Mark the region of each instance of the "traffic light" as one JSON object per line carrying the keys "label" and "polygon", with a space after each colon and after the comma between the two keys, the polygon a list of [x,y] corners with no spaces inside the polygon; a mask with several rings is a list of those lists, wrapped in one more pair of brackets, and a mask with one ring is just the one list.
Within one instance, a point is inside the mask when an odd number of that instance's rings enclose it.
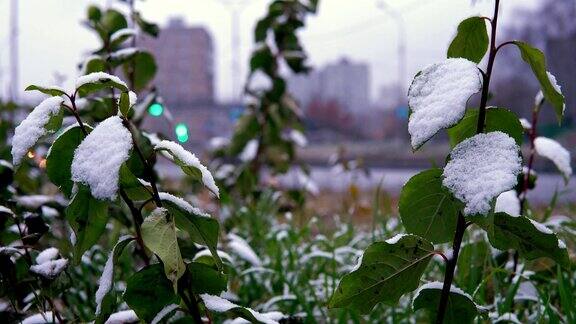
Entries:
{"label": "traffic light", "polygon": [[179,142],[183,143],[187,142],[189,138],[188,129],[187,125],[183,123],[180,123],[175,126],[175,133],[177,138]]}
{"label": "traffic light", "polygon": [[156,117],[158,117],[162,115],[164,111],[164,107],[161,103],[157,102],[155,102],[149,106],[148,109],[148,113],[153,116]]}

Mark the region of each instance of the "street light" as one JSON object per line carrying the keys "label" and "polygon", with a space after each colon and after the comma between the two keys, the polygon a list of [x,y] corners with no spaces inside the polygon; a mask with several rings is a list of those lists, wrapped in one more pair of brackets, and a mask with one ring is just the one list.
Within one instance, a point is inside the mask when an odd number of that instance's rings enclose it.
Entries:
{"label": "street light", "polygon": [[406,26],[404,19],[402,15],[399,11],[387,4],[384,0],[377,1],[378,8],[381,9],[391,17],[393,18],[397,25],[398,36],[397,43],[398,65],[398,81],[401,91],[404,92],[406,84],[406,69],[407,65],[406,46],[406,41],[407,37]]}

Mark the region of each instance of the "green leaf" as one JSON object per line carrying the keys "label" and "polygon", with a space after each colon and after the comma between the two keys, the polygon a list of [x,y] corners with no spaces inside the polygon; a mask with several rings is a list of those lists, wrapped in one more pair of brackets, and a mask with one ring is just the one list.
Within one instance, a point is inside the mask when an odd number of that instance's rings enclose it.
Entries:
{"label": "green leaf", "polygon": [[[222,268],[222,262],[216,251],[219,234],[219,224],[217,220],[205,214],[203,214],[183,200],[167,194],[161,194],[162,204],[174,217],[176,225],[179,229],[184,230],[190,235],[190,237],[195,243],[207,246],[220,269]],[[188,204],[187,207],[183,204]]]}
{"label": "green leaf", "polygon": [[[478,309],[475,303],[471,300],[470,296],[455,287],[453,285],[448,296],[448,301],[443,324],[450,324],[471,323],[478,314]],[[438,306],[442,290],[441,283],[437,282],[438,285],[428,286],[423,286],[419,291],[413,302],[413,307],[415,311],[421,309],[427,310],[430,316],[428,322],[432,323],[436,322]]]}
{"label": "green leaf", "polygon": [[272,75],[273,73],[275,62],[272,52],[268,46],[263,46],[253,52],[250,60],[250,64],[251,72],[253,72],[260,69],[269,75]]}
{"label": "green leaf", "polygon": [[[486,110],[485,121],[485,132],[501,131],[507,134],[514,139],[520,147],[522,143],[524,130],[516,114],[509,110],[504,108],[490,108]],[[466,139],[472,137],[476,134],[479,111],[478,109],[469,109],[459,123],[448,130],[449,139],[452,147]]]}
{"label": "green leaf", "polygon": [[123,14],[118,11],[112,9],[108,9],[102,17],[100,22],[104,29],[108,34],[108,36],[121,29],[127,28],[128,26],[126,19]]}
{"label": "green leaf", "polygon": [[173,217],[169,214],[167,210],[163,208],[156,208],[149,216],[144,219],[141,228],[142,239],[147,248],[157,255],[163,263],[166,276],[172,282],[175,288],[178,280],[183,274],[186,267],[183,261],[177,240],[176,228]]}
{"label": "green leaf", "polygon": [[504,213],[496,213],[494,217],[492,230],[488,230],[488,235],[491,245],[500,250],[516,249],[522,257],[531,260],[542,257],[547,257],[553,260],[563,267],[568,267],[570,263],[566,247],[559,240],[556,234],[542,224],[533,221],[524,216],[514,217]]}
{"label": "green leaf", "polygon": [[160,34],[160,29],[157,24],[151,23],[145,20],[141,17],[140,13],[136,12],[134,17],[136,22],[142,31],[147,34],[151,36],[156,37]]}
{"label": "green leaf", "polygon": [[546,60],[544,54],[538,49],[526,43],[518,41],[512,42],[517,46],[521,53],[521,56],[524,61],[529,64],[535,76],[539,82],[545,98],[554,108],[558,121],[561,122],[564,114],[565,104],[565,99],[562,93],[558,92],[554,87],[547,73]]}
{"label": "green leaf", "polygon": [[197,294],[203,294],[220,295],[220,293],[227,290],[227,277],[225,274],[211,266],[204,263],[196,262],[192,262],[187,265],[188,271],[190,274],[190,282],[192,291]]}
{"label": "green leaf", "polygon": [[448,52],[448,58],[465,58],[478,64],[486,54],[489,44],[488,33],[484,19],[480,17],[470,17],[461,22],[458,27],[457,33],[449,47]]}
{"label": "green leaf", "polygon": [[66,92],[61,88],[53,86],[51,87],[45,87],[34,85],[30,85],[24,90],[27,91],[35,91],[33,90],[39,91],[42,93],[52,96],[59,96],[66,95]]}
{"label": "green leaf", "polygon": [[[74,155],[75,150],[85,137],[80,126],[77,125],[67,129],[60,135],[56,139],[50,148],[46,158],[46,170],[48,177],[58,188],[69,198],[72,192],[73,182],[71,179],[71,165]],[[90,132],[91,128],[89,126],[85,125],[86,129]]]}
{"label": "green leaf", "polygon": [[134,91],[138,91],[143,90],[147,87],[149,83],[155,76],[157,71],[157,67],[156,62],[153,55],[146,51],[140,51],[132,57],[130,61],[123,65],[125,75],[130,75],[131,68],[133,68]]}
{"label": "green leaf", "polygon": [[456,273],[458,283],[460,283],[461,287],[468,292],[472,292],[476,289],[483,279],[485,274],[485,265],[488,261],[490,256],[490,251],[488,243],[482,240],[480,241],[468,243],[463,245],[458,258],[458,270]]}
{"label": "green leaf", "polygon": [[152,194],[147,188],[131,171],[126,164],[122,164],[119,174],[119,180],[120,188],[123,189],[126,194],[131,200],[140,201],[146,200],[152,198]]}
{"label": "green leaf", "polygon": [[456,228],[458,214],[462,207],[462,205],[447,189],[442,186],[442,169],[429,169],[414,176],[405,184],[401,192],[399,202],[399,210],[403,225],[409,233],[418,235],[435,243],[442,243],[449,242],[453,239]]}
{"label": "green leaf", "polygon": [[92,21],[97,22],[101,19],[102,14],[100,9],[96,6],[92,5],[88,7],[87,14],[88,19]]}
{"label": "green leaf", "polygon": [[166,306],[174,303],[179,304],[179,298],[175,293],[171,281],[166,278],[163,268],[161,264],[153,264],[142,269],[130,277],[126,283],[126,289],[123,296],[124,300],[133,311],[137,314],[138,318],[150,323],[159,312]]}
{"label": "green leaf", "polygon": [[348,308],[366,314],[370,312],[376,304],[381,302],[392,305],[397,303],[402,295],[416,289],[423,273],[434,253],[433,245],[420,237],[413,235],[405,235],[399,239],[394,238],[387,241],[374,243],[365,250],[359,268],[344,276],[329,302],[329,308]]}
{"label": "green leaf", "polygon": [[76,242],[74,250],[74,263],[78,265],[84,252],[96,244],[106,228],[106,225],[109,217],[108,212],[108,205],[106,201],[97,199],[92,196],[88,187],[78,183],[77,190],[65,211],[66,218],[73,229],[76,237]]}
{"label": "green leaf", "polygon": [[[98,324],[104,323],[109,316],[113,313],[116,306],[116,302],[117,298],[115,293],[113,279],[114,275],[113,268],[125,247],[136,238],[129,236],[122,236],[118,241],[110,254],[104,270],[102,276],[109,275],[109,277],[100,279],[98,291],[95,296],[103,295],[101,302],[100,300],[100,305],[97,305],[95,323]],[[103,281],[109,284],[103,284]],[[98,296],[97,298],[97,304],[98,302]]]}
{"label": "green leaf", "polygon": [[83,64],[83,73],[87,74],[95,72],[102,72],[106,71],[106,61],[100,57],[98,56],[90,56]]}
{"label": "green leaf", "polygon": [[129,111],[131,107],[130,102],[130,97],[129,92],[122,92],[120,96],[119,103],[119,109],[123,117],[128,117]]}
{"label": "green leaf", "polygon": [[254,33],[254,40],[256,43],[260,42],[265,41],[268,33],[269,27],[270,29],[273,20],[269,17],[266,17],[259,20],[256,25]]}

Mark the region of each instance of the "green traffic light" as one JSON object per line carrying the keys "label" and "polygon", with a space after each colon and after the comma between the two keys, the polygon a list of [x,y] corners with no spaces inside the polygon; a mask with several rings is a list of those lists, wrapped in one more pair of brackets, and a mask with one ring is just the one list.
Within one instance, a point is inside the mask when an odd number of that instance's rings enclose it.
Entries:
{"label": "green traffic light", "polygon": [[149,106],[148,111],[150,115],[157,117],[162,115],[163,113],[164,108],[162,104],[158,103],[153,103],[153,104]]}
{"label": "green traffic light", "polygon": [[189,137],[188,133],[188,129],[187,125],[183,124],[184,123],[180,123],[175,126],[175,133],[178,140],[180,142],[184,143],[188,141]]}

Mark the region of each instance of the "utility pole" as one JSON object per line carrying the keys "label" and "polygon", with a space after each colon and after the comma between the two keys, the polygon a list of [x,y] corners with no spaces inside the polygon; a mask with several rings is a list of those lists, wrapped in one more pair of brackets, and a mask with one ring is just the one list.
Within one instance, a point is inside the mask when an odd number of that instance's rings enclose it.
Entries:
{"label": "utility pole", "polygon": [[18,102],[19,84],[19,66],[18,33],[19,33],[18,26],[18,0],[11,0],[10,15],[10,57],[10,72],[9,99],[14,102]]}
{"label": "utility pole", "polygon": [[241,96],[241,68],[240,64],[241,60],[240,20],[240,15],[243,9],[249,4],[249,0],[219,0],[229,10],[231,17],[231,61],[232,83],[232,100],[239,101]]}
{"label": "utility pole", "polygon": [[406,52],[406,42],[407,38],[406,25],[404,19],[402,15],[399,11],[394,8],[390,6],[384,1],[379,1],[377,6],[381,9],[396,21],[398,35],[397,44],[398,66],[398,81],[400,89],[403,93],[405,92],[406,82],[407,57]]}

